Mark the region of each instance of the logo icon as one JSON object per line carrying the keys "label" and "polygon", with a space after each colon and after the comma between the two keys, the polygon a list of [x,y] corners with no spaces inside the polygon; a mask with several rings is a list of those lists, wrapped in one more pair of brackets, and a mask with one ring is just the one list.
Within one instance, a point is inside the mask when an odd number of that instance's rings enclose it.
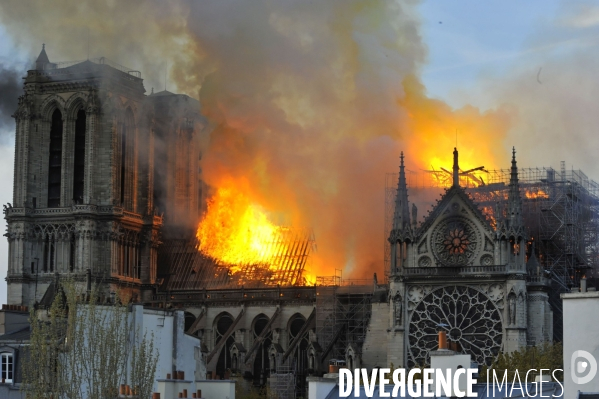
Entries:
{"label": "logo icon", "polygon": [[597,373],[597,362],[595,358],[589,352],[582,350],[578,350],[573,353],[571,359],[571,375],[573,382],[580,385],[585,384],[589,382],[594,378]]}

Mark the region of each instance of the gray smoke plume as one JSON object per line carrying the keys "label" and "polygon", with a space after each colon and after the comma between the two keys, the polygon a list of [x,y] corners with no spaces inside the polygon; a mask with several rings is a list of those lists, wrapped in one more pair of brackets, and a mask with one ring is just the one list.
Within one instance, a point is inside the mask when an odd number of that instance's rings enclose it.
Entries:
{"label": "gray smoke plume", "polygon": [[[143,72],[147,91],[164,81],[164,67],[168,64],[169,91],[178,91],[200,99],[202,113],[214,128],[202,160],[202,179],[212,187],[240,190],[271,217],[292,225],[312,227],[319,247],[313,265],[321,275],[331,275],[340,268],[357,277],[372,277],[372,272],[381,272],[383,263],[384,173],[397,171],[400,151],[405,150],[409,169],[450,166],[457,128],[463,141],[473,143],[470,152],[486,159],[485,166],[491,167],[509,159],[500,146],[487,143],[503,141],[511,117],[504,109],[483,112],[471,106],[455,111],[443,102],[429,98],[418,76],[426,58],[426,47],[421,38],[418,0],[203,0],[53,1],[51,7],[44,0],[5,0],[0,3],[0,21],[18,45],[30,49],[33,62],[44,41],[51,62],[84,59],[89,49],[91,57],[102,55]],[[480,165],[467,163],[467,150],[460,153],[464,168]]]}
{"label": "gray smoke plume", "polygon": [[0,64],[0,132],[4,133],[6,131],[14,133],[14,121],[11,116],[17,108],[17,100],[22,91],[22,86],[20,82],[21,78],[21,74],[16,70],[9,67],[3,64]]}

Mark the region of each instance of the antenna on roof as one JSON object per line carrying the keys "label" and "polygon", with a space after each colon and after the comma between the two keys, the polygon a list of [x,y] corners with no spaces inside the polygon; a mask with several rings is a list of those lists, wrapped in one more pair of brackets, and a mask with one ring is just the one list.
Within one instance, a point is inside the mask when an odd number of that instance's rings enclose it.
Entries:
{"label": "antenna on roof", "polygon": [[456,127],[456,147],[455,145],[456,149],[458,145],[458,130]]}
{"label": "antenna on roof", "polygon": [[168,65],[168,61],[166,61],[165,66],[165,89],[164,89],[166,93],[167,85],[167,75]]}
{"label": "antenna on roof", "polygon": [[87,60],[89,60],[89,56],[90,42],[90,36],[89,25],[87,28]]}

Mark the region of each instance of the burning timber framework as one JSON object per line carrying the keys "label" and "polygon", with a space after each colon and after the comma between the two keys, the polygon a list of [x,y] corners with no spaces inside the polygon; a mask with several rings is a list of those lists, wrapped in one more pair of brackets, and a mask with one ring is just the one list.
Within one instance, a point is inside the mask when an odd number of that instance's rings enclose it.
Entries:
{"label": "burning timber framework", "polygon": [[[562,319],[560,293],[569,292],[572,287],[577,286],[581,277],[596,278],[599,270],[599,184],[588,178],[581,170],[567,170],[563,161],[559,171],[549,167],[527,168],[519,168],[519,179],[521,191],[523,217],[529,238],[528,257],[534,249],[542,267],[552,279],[552,289],[550,295],[550,302],[554,310],[554,338],[560,341],[562,336]],[[510,175],[509,169],[460,173],[460,186],[465,187],[492,225],[505,216]],[[442,189],[446,187],[451,176],[442,171],[406,171],[409,189]],[[385,238],[389,236],[392,224],[398,174],[391,173],[386,175],[385,200]],[[385,275],[389,276],[390,254],[389,242],[385,240],[384,246],[385,264]]]}
{"label": "burning timber framework", "polygon": [[158,277],[163,279],[160,290],[165,291],[215,289],[243,287],[250,288],[305,285],[304,270],[309,260],[309,256],[316,246],[312,231],[305,229],[295,229],[285,228],[274,242],[266,243],[268,250],[275,254],[270,259],[268,264],[252,263],[234,265],[224,264],[206,255],[198,250],[199,246],[197,239],[165,239],[158,253]]}

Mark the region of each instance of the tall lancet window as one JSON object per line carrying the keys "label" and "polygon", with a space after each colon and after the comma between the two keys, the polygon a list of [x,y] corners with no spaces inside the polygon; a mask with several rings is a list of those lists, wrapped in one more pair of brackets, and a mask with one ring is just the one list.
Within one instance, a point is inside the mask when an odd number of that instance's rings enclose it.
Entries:
{"label": "tall lancet window", "polygon": [[55,110],[52,116],[50,135],[49,162],[48,177],[48,207],[60,207],[61,178],[62,146],[62,138],[63,126],[62,115],[59,110]]}
{"label": "tall lancet window", "polygon": [[125,116],[125,122],[122,126],[120,141],[121,168],[120,173],[120,200],[123,207],[127,206],[130,200],[132,189],[130,186],[133,182],[131,181],[130,176],[132,174],[133,162],[132,156],[133,156],[132,146],[134,135],[134,120],[133,115],[130,109],[128,109]]}
{"label": "tall lancet window", "polygon": [[85,170],[85,166],[86,124],[86,113],[82,110],[78,110],[75,126],[75,145],[74,160],[73,183],[73,200],[77,203],[82,203],[83,199]]}

